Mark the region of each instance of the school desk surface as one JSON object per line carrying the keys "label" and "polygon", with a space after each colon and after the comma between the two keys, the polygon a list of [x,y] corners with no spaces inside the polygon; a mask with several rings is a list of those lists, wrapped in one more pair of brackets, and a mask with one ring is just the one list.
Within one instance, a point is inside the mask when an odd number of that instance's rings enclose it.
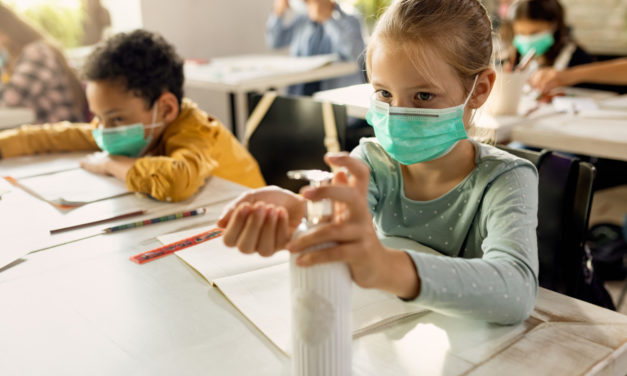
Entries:
{"label": "school desk surface", "polygon": [[[206,215],[75,241],[31,254],[0,270],[0,295],[3,306],[0,323],[0,375],[103,375],[122,374],[145,375],[185,375],[208,374],[241,375],[289,375],[290,359],[261,334],[223,295],[178,258],[172,255],[141,265],[129,261],[130,256],[158,246],[157,235],[203,225],[212,226],[226,202],[244,189],[233,184],[210,184],[191,200],[175,204],[158,203],[155,208],[167,212],[204,206],[209,209]],[[428,312],[399,321],[360,336],[353,341],[353,375],[624,375],[627,371],[627,316],[540,288],[536,306],[530,317],[518,326],[500,326]],[[50,214],[51,206],[13,189],[0,200],[0,220],[4,224],[21,220],[21,226],[36,232],[59,224],[45,221],[46,216],[59,222],[61,217]],[[126,211],[141,204],[146,199],[124,197],[105,201],[112,208]],[[23,233],[2,232],[3,244],[19,244]],[[217,196],[223,198],[206,205],[199,201]],[[25,206],[31,210],[26,214],[19,209]]]}

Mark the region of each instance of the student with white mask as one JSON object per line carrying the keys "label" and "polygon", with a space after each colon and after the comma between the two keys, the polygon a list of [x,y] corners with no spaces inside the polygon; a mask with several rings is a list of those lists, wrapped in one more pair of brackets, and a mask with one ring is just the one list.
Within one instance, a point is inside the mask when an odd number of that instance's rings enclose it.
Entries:
{"label": "student with white mask", "polygon": [[[397,0],[387,9],[378,23],[369,44],[366,57],[367,71],[375,93],[367,118],[375,130],[376,138],[366,139],[351,153],[329,153],[325,158],[328,164],[339,168],[331,185],[305,189],[300,196],[276,187],[263,188],[241,196],[226,208],[217,225],[225,228],[224,242],[245,252],[266,255],[285,249],[296,254],[321,244],[338,244],[313,252],[303,252],[295,261],[302,267],[337,261],[346,263],[356,284],[366,288],[378,288],[442,313],[502,324],[513,324],[526,319],[535,305],[538,282],[537,236],[538,178],[534,164],[493,147],[468,138],[473,112],[487,100],[495,80],[495,71],[490,67],[492,52],[492,31],[487,12],[479,0]],[[292,239],[292,234],[305,214],[307,200],[331,199],[337,203],[337,214],[333,221]],[[426,245],[440,254],[436,255],[388,247],[381,242],[380,237],[400,237]]]}
{"label": "student with white mask", "polygon": [[[289,47],[291,56],[312,56],[326,54],[337,54],[341,61],[357,61],[365,48],[361,22],[357,15],[349,13],[333,0],[274,0],[274,9],[268,19],[266,26],[266,41],[271,48],[280,48]],[[331,89],[360,83],[364,80],[359,72],[351,75],[321,81],[289,86],[288,93],[296,95],[310,95],[317,91]],[[287,14],[292,13],[291,18]]]}

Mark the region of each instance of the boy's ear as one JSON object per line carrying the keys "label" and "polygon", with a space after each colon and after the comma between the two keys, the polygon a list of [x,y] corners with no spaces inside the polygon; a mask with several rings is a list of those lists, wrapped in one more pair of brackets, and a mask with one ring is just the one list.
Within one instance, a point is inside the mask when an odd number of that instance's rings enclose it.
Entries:
{"label": "boy's ear", "polygon": [[486,101],[494,85],[496,74],[493,69],[489,68],[480,73],[473,93],[469,101],[469,108],[476,109],[482,106]]}
{"label": "boy's ear", "polygon": [[157,99],[158,107],[158,112],[156,118],[158,122],[162,122],[167,125],[171,123],[178,117],[180,110],[179,104],[177,99],[175,95],[170,92],[165,92]]}

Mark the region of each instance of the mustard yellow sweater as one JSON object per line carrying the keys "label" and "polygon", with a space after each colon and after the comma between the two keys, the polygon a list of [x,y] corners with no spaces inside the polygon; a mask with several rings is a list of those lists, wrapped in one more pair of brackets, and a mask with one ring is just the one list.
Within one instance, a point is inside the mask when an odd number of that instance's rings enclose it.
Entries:
{"label": "mustard yellow sweater", "polygon": [[[147,152],[149,156],[138,158],[126,176],[126,185],[130,191],[146,193],[159,200],[178,201],[188,198],[198,190],[209,176],[213,175],[253,188],[264,186],[265,184],[257,163],[249,153],[221,123],[197,108],[194,103],[186,99],[181,106],[181,112],[175,121],[168,125],[155,146]],[[49,152],[99,150],[91,134],[94,124],[73,124],[65,122],[51,124],[37,125],[26,125],[19,128],[0,132],[0,152],[3,158]]]}

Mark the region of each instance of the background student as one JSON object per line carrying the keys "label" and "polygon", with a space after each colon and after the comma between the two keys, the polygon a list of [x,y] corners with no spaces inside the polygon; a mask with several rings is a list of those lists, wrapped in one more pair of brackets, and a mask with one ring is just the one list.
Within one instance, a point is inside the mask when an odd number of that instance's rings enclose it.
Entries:
{"label": "background student", "polygon": [[89,106],[95,117],[92,124],[57,123],[40,126],[28,126],[0,132],[0,156],[7,157],[46,152],[103,149],[108,155],[96,154],[81,163],[82,167],[96,173],[112,175],[125,182],[130,191],[145,193],[159,200],[178,201],[189,197],[201,187],[209,176],[214,175],[252,188],[264,186],[264,181],[255,160],[220,122],[197,108],[195,104],[183,97],[183,62],[172,46],[159,35],[143,30],[138,30],[127,34],[121,33],[111,38],[97,48],[89,57],[84,68]]}
{"label": "background student", "polygon": [[534,48],[536,52],[535,60],[539,67],[551,67],[560,70],[573,66],[593,62],[592,58],[574,40],[565,22],[565,15],[563,7],[557,0],[517,0],[511,4],[508,10],[508,20],[511,25],[514,37],[512,42],[515,48],[511,60],[517,65],[520,60],[530,49]]}
{"label": "background student", "polygon": [[[333,0],[274,0],[274,11],[268,19],[266,29],[266,38],[268,45],[272,48],[281,48],[289,46],[291,56],[310,56],[336,53],[342,61],[353,61],[357,62],[365,47],[360,19],[355,15],[347,13]],[[363,83],[362,73],[321,81],[289,86],[288,93],[296,95],[310,95],[317,91]],[[286,14],[290,8],[294,11],[293,18],[288,22]]]}
{"label": "background student", "polygon": [[86,116],[85,94],[81,83],[57,46],[34,27],[22,19],[6,6],[0,3],[0,72],[2,76],[2,82],[0,86],[0,104],[9,107],[29,107],[34,111],[37,123],[64,121],[84,121]]}
{"label": "background student", "polygon": [[[314,245],[334,241],[337,246],[301,255],[296,262],[304,267],[326,262],[346,261],[356,284],[364,287],[382,289],[440,312],[505,324],[515,323],[525,319],[533,309],[538,286],[537,227],[537,172],[532,164],[493,147],[468,139],[466,131],[470,126],[471,113],[486,101],[496,78],[491,68],[492,32],[487,12],[478,0],[400,0],[392,3],[380,20],[369,43],[366,59],[368,71],[375,93],[367,118],[374,128],[377,139],[365,139],[351,154],[330,154],[325,158],[329,164],[346,168],[350,174],[338,172],[332,185],[305,190],[302,197],[274,187],[253,191],[233,202],[217,224],[226,228],[223,241],[247,253],[255,252],[266,256],[286,247],[290,252],[300,252]],[[310,232],[293,240],[288,240],[305,213],[305,199],[317,200],[329,198],[342,205],[333,223],[320,225]],[[384,247],[378,236],[392,236],[410,239],[435,249],[441,256]]]}

